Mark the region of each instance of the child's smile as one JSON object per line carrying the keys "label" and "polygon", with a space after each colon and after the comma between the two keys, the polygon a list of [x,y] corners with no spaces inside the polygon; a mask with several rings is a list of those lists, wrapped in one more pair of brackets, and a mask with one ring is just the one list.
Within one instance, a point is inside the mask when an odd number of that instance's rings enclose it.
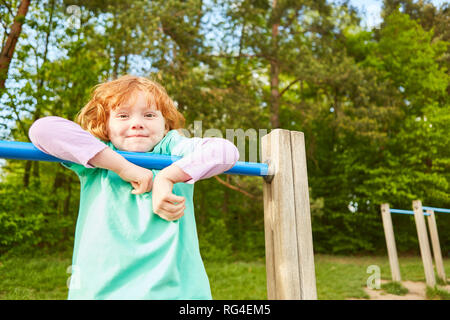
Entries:
{"label": "child's smile", "polygon": [[135,98],[130,104],[118,106],[116,109],[110,111],[107,127],[109,139],[118,150],[136,152],[147,152],[152,150],[156,144],[160,141],[168,131],[165,127],[165,120],[161,113],[156,107],[154,103],[148,104],[149,100],[147,95],[141,91],[137,91]]}

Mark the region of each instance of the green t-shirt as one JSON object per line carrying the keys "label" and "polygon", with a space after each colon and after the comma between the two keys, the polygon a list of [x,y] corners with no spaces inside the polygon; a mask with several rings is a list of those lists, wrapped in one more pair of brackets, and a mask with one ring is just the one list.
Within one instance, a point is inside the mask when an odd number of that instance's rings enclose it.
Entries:
{"label": "green t-shirt", "polygon": [[[212,299],[208,278],[200,254],[194,214],[193,195],[194,184],[178,183],[174,185],[173,193],[186,198],[186,207],[184,216],[176,221],[166,221],[152,211],[152,192],[137,195],[131,194],[132,188],[131,183],[123,181],[114,171],[98,168],[87,168],[79,164],[64,162],[63,165],[76,172],[79,177],[81,185],[79,213],[76,228],[72,270],[68,299]],[[189,139],[180,135],[176,130],[170,130],[150,153],[170,155],[176,145],[180,143],[188,145]],[[190,150],[179,146],[179,156],[183,156]],[[155,177],[160,170],[152,170]],[[108,146],[117,150],[109,141]]]}

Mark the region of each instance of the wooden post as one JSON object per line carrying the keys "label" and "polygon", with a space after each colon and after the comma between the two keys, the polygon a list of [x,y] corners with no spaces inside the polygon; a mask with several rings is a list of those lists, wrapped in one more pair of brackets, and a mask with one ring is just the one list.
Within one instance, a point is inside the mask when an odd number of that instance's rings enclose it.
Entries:
{"label": "wooden post", "polygon": [[433,266],[431,254],[426,226],[422,206],[421,200],[414,200],[413,203],[414,216],[417,230],[420,249],[422,259],[424,267],[425,276],[427,285],[433,288],[435,287],[436,283]]}
{"label": "wooden post", "polygon": [[287,130],[275,129],[261,139],[262,154],[262,162],[270,161],[270,166],[274,171],[273,179],[269,182],[265,181],[263,186],[264,202],[264,213],[267,281],[268,299],[310,300],[317,299],[312,234],[307,174],[304,136],[302,132],[292,132]]}
{"label": "wooden post", "polygon": [[428,222],[428,226],[431,240],[435,264],[438,276],[446,284],[446,276],[442,256],[440,245],[434,211],[430,210],[425,211],[430,215],[427,218]]}
{"label": "wooden post", "polygon": [[381,212],[387,248],[390,266],[392,278],[392,281],[397,282],[401,282],[401,278],[398,258],[395,240],[393,229],[392,220],[390,211],[389,204],[386,203],[381,205]]}

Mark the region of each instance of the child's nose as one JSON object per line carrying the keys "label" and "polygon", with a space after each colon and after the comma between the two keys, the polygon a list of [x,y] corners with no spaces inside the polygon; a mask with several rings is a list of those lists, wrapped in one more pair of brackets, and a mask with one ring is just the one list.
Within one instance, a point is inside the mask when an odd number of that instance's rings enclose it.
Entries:
{"label": "child's nose", "polygon": [[135,123],[132,125],[132,129],[143,129],[143,125],[142,125],[139,123]]}
{"label": "child's nose", "polygon": [[135,129],[143,129],[143,125],[142,120],[138,117],[133,117],[132,120],[131,125],[133,126],[130,128]]}

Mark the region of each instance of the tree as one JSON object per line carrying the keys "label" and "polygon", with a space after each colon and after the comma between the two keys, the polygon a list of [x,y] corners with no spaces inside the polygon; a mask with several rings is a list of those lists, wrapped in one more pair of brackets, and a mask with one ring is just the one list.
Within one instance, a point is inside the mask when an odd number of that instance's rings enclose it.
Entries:
{"label": "tree", "polygon": [[[409,15],[410,18],[420,24],[424,30],[428,32],[432,31],[433,41],[438,40],[450,42],[450,30],[448,27],[450,23],[450,10],[449,3],[444,2],[439,8],[428,0],[421,0],[417,1],[409,0],[384,0],[383,5],[383,15],[386,17],[399,10],[403,13]],[[447,54],[439,59],[439,63],[441,67],[446,67],[448,75],[450,72],[450,46],[447,49]],[[447,88],[447,95],[450,95],[450,85]]]}
{"label": "tree", "polygon": [[[405,14],[394,12],[386,18],[378,36],[378,42],[370,44],[370,50],[361,65],[370,70],[376,70],[373,85],[368,87],[377,92],[373,98],[369,97],[369,105],[365,108],[349,108],[346,117],[347,125],[342,133],[345,140],[338,162],[344,169],[340,178],[351,183],[348,187],[347,198],[357,209],[354,215],[364,214],[365,232],[376,240],[376,229],[378,228],[379,204],[388,202],[399,208],[409,208],[413,199],[421,199],[425,203],[436,203],[444,207],[448,207],[449,179],[448,174],[449,142],[445,135],[445,123],[450,109],[446,98],[446,91],[449,81],[445,68],[440,67],[439,59],[447,49],[447,43],[440,41],[432,41],[433,36],[432,31],[426,32],[420,25]],[[411,248],[416,241],[409,235],[399,245],[401,249]],[[342,218],[349,221],[348,214]],[[341,199],[345,199],[345,194],[340,194]],[[406,225],[407,220],[398,223]]]}
{"label": "tree", "polygon": [[[8,74],[9,67],[11,62],[17,42],[20,36],[27,12],[30,4],[30,0],[22,0],[19,6],[13,23],[9,29],[9,33],[4,26],[4,39],[6,36],[6,42],[2,41],[2,48],[0,54],[0,94],[3,93],[5,86],[5,82],[7,78]],[[11,14],[11,6],[4,1],[4,4]],[[6,15],[3,11],[1,15]]]}

